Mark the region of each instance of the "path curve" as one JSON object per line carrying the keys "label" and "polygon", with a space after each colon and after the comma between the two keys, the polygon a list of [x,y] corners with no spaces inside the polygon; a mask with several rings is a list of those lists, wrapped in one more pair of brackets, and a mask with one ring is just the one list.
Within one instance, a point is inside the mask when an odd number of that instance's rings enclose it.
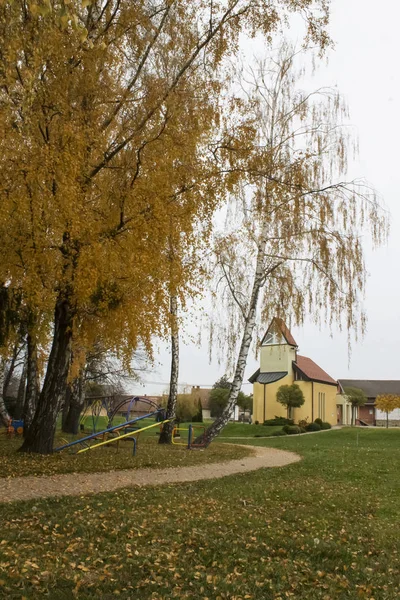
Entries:
{"label": "path curve", "polygon": [[177,467],[165,469],[133,469],[107,472],[68,474],[64,474],[49,476],[31,476],[6,479],[0,479],[0,503],[49,497],[71,496],[112,491],[125,487],[136,486],[140,487],[212,479],[256,470],[262,468],[281,467],[300,461],[301,457],[295,453],[266,447],[251,447],[255,455],[236,460],[185,467]]}

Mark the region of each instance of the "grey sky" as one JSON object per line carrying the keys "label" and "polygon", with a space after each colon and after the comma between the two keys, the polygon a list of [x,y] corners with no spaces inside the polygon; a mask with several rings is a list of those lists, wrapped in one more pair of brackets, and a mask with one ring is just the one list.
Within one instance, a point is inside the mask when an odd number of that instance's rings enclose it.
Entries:
{"label": "grey sky", "polygon": [[[314,80],[315,86],[336,84],[349,104],[351,119],[358,133],[360,144],[359,160],[351,167],[350,177],[366,177],[382,196],[386,207],[391,212],[391,234],[387,245],[373,252],[369,248],[366,257],[369,276],[365,302],[368,319],[367,333],[363,340],[353,343],[351,361],[348,365],[347,334],[337,330],[319,329],[309,324],[292,332],[303,354],[313,359],[333,377],[383,379],[400,378],[399,355],[400,325],[400,280],[399,276],[400,240],[400,171],[398,146],[400,137],[400,72],[398,68],[398,24],[400,20],[400,2],[396,0],[381,0],[377,6],[376,0],[332,0],[331,35],[335,42],[335,50],[329,52],[329,63],[320,67]],[[208,350],[206,342],[201,348],[191,345],[181,347],[180,382],[195,385],[212,384],[224,371],[224,366],[208,362]],[[154,369],[143,378],[149,382],[169,382],[169,355],[167,346],[161,344]],[[131,391],[137,393],[158,394],[167,386],[150,384],[132,386]],[[246,371],[246,379],[259,366],[252,356]],[[243,389],[250,392],[252,386],[246,385]],[[296,30],[290,33],[296,39]]]}

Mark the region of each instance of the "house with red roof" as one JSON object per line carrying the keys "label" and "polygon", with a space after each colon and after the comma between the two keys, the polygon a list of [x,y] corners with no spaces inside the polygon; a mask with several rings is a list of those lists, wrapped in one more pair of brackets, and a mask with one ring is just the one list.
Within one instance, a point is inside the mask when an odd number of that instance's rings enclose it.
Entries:
{"label": "house with red roof", "polygon": [[338,386],[338,382],[310,358],[298,354],[298,346],[287,326],[282,319],[275,317],[268,328],[262,340],[260,351],[260,368],[248,379],[253,385],[253,422],[257,421],[261,423],[277,416],[287,417],[286,408],[277,401],[276,396],[278,389],[282,385],[298,384],[303,392],[305,400],[303,406],[293,409],[292,416],[296,422],[307,419],[309,423],[319,418],[333,425],[337,423],[338,417],[336,399]]}

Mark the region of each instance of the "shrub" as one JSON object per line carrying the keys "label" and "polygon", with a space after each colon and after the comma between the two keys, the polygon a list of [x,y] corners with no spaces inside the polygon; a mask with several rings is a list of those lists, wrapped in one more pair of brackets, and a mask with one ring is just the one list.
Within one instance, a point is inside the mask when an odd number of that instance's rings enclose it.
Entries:
{"label": "shrub", "polygon": [[321,426],[317,423],[315,422],[313,423],[309,423],[306,428],[306,431],[311,432],[319,431],[321,430]]}
{"label": "shrub", "polygon": [[288,434],[285,431],[281,430],[277,431],[276,431],[271,434],[271,437],[274,437],[285,436]]}
{"label": "shrub", "polygon": [[192,422],[203,423],[203,417],[202,406],[200,398],[198,400],[198,408],[197,412],[192,418]]}
{"label": "shrub", "polygon": [[279,417],[275,416],[274,419],[271,419],[264,421],[263,425],[266,426],[276,426],[293,425],[294,423],[293,419],[288,419],[284,417]]}
{"label": "shrub", "polygon": [[318,424],[321,428],[323,423],[322,419],[318,418],[317,417],[314,421],[314,423]]}
{"label": "shrub", "polygon": [[285,425],[282,430],[288,434],[289,435],[300,434],[301,432],[300,428],[298,426],[292,425]]}
{"label": "shrub", "polygon": [[301,433],[306,433],[306,428],[304,427],[299,426],[300,432]]}
{"label": "shrub", "polygon": [[298,426],[302,428],[306,429],[306,428],[308,424],[308,420],[307,420],[308,418],[301,420],[298,422]]}
{"label": "shrub", "polygon": [[326,430],[331,429],[331,424],[327,422],[323,422],[321,426],[321,429]]}
{"label": "shrub", "polygon": [[[178,394],[177,396],[176,413],[176,420],[181,423],[192,422],[194,416],[198,414],[199,409],[199,405],[198,400],[191,394]],[[161,402],[161,406],[166,408],[168,399],[167,395],[163,395]]]}
{"label": "shrub", "polygon": [[257,419],[254,424],[257,425],[259,425],[259,421]]}

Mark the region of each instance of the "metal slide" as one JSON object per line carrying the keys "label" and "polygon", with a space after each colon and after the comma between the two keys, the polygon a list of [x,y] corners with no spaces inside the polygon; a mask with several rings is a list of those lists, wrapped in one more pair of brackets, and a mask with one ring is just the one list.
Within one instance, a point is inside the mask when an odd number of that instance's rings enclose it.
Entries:
{"label": "metal slide", "polygon": [[161,422],[155,423],[153,424],[122,435],[118,435],[117,437],[109,439],[93,445],[81,449],[76,453],[82,453],[94,449],[98,447],[118,441],[140,433],[143,431],[162,425],[170,421],[170,418]]}
{"label": "metal slide", "polygon": [[[85,445],[85,451],[91,447],[88,443],[89,441],[111,432],[116,432],[142,420],[154,416],[163,409],[158,409],[158,410],[140,417],[133,419],[112,427],[106,429],[63,445],[55,449],[54,448],[54,452],[60,451],[73,446],[81,444]],[[116,439],[121,439],[122,436],[118,435]],[[159,422],[154,425],[160,425]],[[135,433],[134,431],[129,434]]]}

